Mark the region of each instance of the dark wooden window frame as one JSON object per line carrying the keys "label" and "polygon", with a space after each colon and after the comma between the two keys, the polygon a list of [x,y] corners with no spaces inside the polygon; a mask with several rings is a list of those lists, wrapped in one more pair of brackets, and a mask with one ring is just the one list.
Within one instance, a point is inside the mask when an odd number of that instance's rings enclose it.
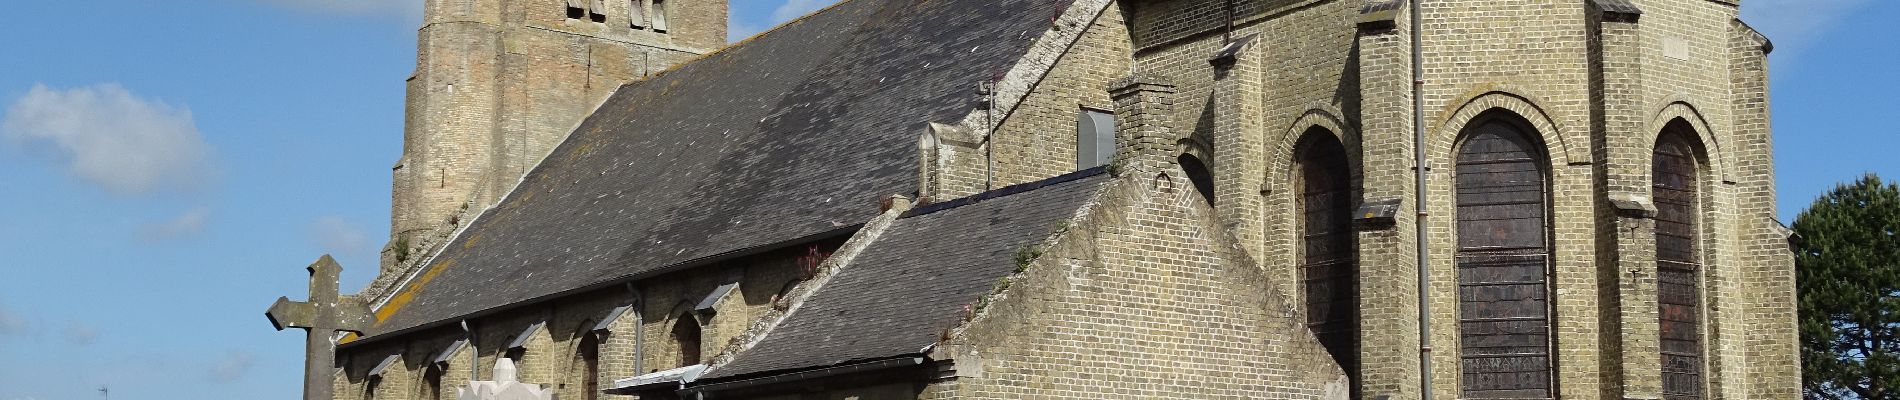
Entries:
{"label": "dark wooden window frame", "polygon": [[[1297,244],[1295,253],[1300,275],[1300,291],[1306,324],[1355,383],[1359,380],[1362,295],[1359,282],[1360,270],[1355,232],[1351,224],[1357,196],[1349,154],[1344,146],[1331,131],[1320,127],[1313,127],[1304,133],[1295,147],[1291,180],[1294,200]],[[1314,225],[1326,225],[1316,231]],[[1327,251],[1316,254],[1315,249]]]}
{"label": "dark wooden window frame", "polygon": [[[1529,214],[1482,220],[1454,211],[1452,221],[1457,252],[1453,260],[1459,297],[1459,361],[1461,398],[1551,399],[1559,393],[1557,349],[1554,274],[1553,194],[1551,160],[1538,130],[1519,115],[1496,109],[1471,120],[1462,131],[1453,152],[1453,211],[1465,207],[1494,207],[1492,212]],[[1494,186],[1474,187],[1501,191],[1484,193],[1495,198],[1464,197],[1460,187],[1482,183],[1463,181],[1481,169],[1491,174],[1531,173],[1538,179],[1535,200],[1527,198],[1512,199],[1511,193],[1523,197],[1525,185],[1498,184]],[[1522,149],[1519,159],[1466,160],[1467,151],[1481,135],[1495,136]],[[1535,229],[1541,240],[1527,240],[1511,232],[1508,220],[1525,220],[1535,218]],[[1466,231],[1465,222],[1492,227],[1491,237],[1484,241]],[[1507,315],[1512,305],[1505,300],[1515,300],[1518,313],[1538,312],[1542,315]],[[1484,354],[1502,347],[1528,351]],[[1474,365],[1503,371],[1469,372]],[[1508,167],[1534,166],[1533,171],[1508,171]],[[1480,334],[1481,328],[1507,332],[1503,334]],[[1497,343],[1480,348],[1469,345],[1475,342]],[[1488,271],[1495,276],[1477,276],[1474,271]],[[1496,379],[1473,380],[1474,374]],[[1508,296],[1533,296],[1513,299]],[[1513,186],[1520,190],[1508,191]]]}
{"label": "dark wooden window frame", "polygon": [[1659,135],[1652,152],[1651,185],[1653,199],[1658,209],[1655,233],[1659,348],[1662,373],[1662,395],[1665,400],[1695,400],[1705,398],[1707,391],[1707,355],[1705,274],[1707,270],[1704,253],[1703,216],[1707,177],[1696,144],[1696,131],[1685,122],[1678,120],[1668,125]]}

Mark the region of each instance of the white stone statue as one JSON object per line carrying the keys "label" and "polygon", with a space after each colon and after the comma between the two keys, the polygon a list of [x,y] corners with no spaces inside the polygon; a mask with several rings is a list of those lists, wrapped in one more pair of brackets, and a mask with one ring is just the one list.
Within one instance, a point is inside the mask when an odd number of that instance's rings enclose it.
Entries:
{"label": "white stone statue", "polygon": [[471,381],[468,387],[458,389],[457,396],[458,400],[553,400],[554,396],[551,390],[544,389],[541,385],[519,383],[517,369],[512,360],[504,357],[498,360],[494,369],[492,381]]}

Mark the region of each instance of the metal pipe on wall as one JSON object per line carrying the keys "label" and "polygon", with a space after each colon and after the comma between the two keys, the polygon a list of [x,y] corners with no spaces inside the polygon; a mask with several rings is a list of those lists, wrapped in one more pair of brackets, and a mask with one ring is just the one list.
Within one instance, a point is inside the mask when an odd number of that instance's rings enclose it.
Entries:
{"label": "metal pipe on wall", "polygon": [[470,354],[470,381],[480,381],[479,370],[479,351],[477,347],[476,334],[472,329],[469,320],[462,320],[459,325],[465,333],[468,341],[467,348]]}
{"label": "metal pipe on wall", "polygon": [[1424,108],[1423,89],[1425,82],[1423,47],[1422,43],[1423,25],[1422,0],[1412,0],[1410,7],[1413,84],[1412,93],[1413,99],[1415,194],[1416,217],[1414,227],[1416,236],[1418,303],[1420,331],[1419,340],[1421,399],[1429,400],[1433,399],[1431,330],[1430,323],[1431,314],[1430,295],[1428,231],[1426,221],[1429,216],[1427,187],[1429,168],[1425,147],[1426,139],[1426,128],[1424,122]]}
{"label": "metal pipe on wall", "polygon": [[644,374],[644,332],[645,328],[644,315],[644,299],[642,294],[636,287],[634,283],[629,282],[626,286],[632,298],[630,302],[636,327],[635,334],[634,375],[636,376]]}

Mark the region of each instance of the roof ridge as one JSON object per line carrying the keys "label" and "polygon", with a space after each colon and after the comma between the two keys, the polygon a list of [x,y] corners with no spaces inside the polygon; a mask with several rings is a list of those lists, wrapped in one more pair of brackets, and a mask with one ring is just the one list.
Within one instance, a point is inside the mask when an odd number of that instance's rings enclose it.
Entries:
{"label": "roof ridge", "polygon": [[914,208],[901,218],[908,218],[926,215],[942,211],[980,203],[988,200],[1015,195],[1047,187],[1104,174],[1108,169],[1105,167],[1094,167],[1041,180],[1008,186],[948,201],[928,204]]}

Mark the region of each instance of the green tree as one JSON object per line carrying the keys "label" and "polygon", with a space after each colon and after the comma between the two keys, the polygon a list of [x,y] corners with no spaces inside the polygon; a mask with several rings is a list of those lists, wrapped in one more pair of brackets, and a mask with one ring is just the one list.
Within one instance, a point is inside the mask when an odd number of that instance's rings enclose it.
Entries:
{"label": "green tree", "polygon": [[1840,185],[1816,201],[1796,219],[1793,229],[1798,236],[1796,260],[1805,397],[1812,399],[1900,399],[1900,235],[1900,187],[1870,174],[1853,183]]}

